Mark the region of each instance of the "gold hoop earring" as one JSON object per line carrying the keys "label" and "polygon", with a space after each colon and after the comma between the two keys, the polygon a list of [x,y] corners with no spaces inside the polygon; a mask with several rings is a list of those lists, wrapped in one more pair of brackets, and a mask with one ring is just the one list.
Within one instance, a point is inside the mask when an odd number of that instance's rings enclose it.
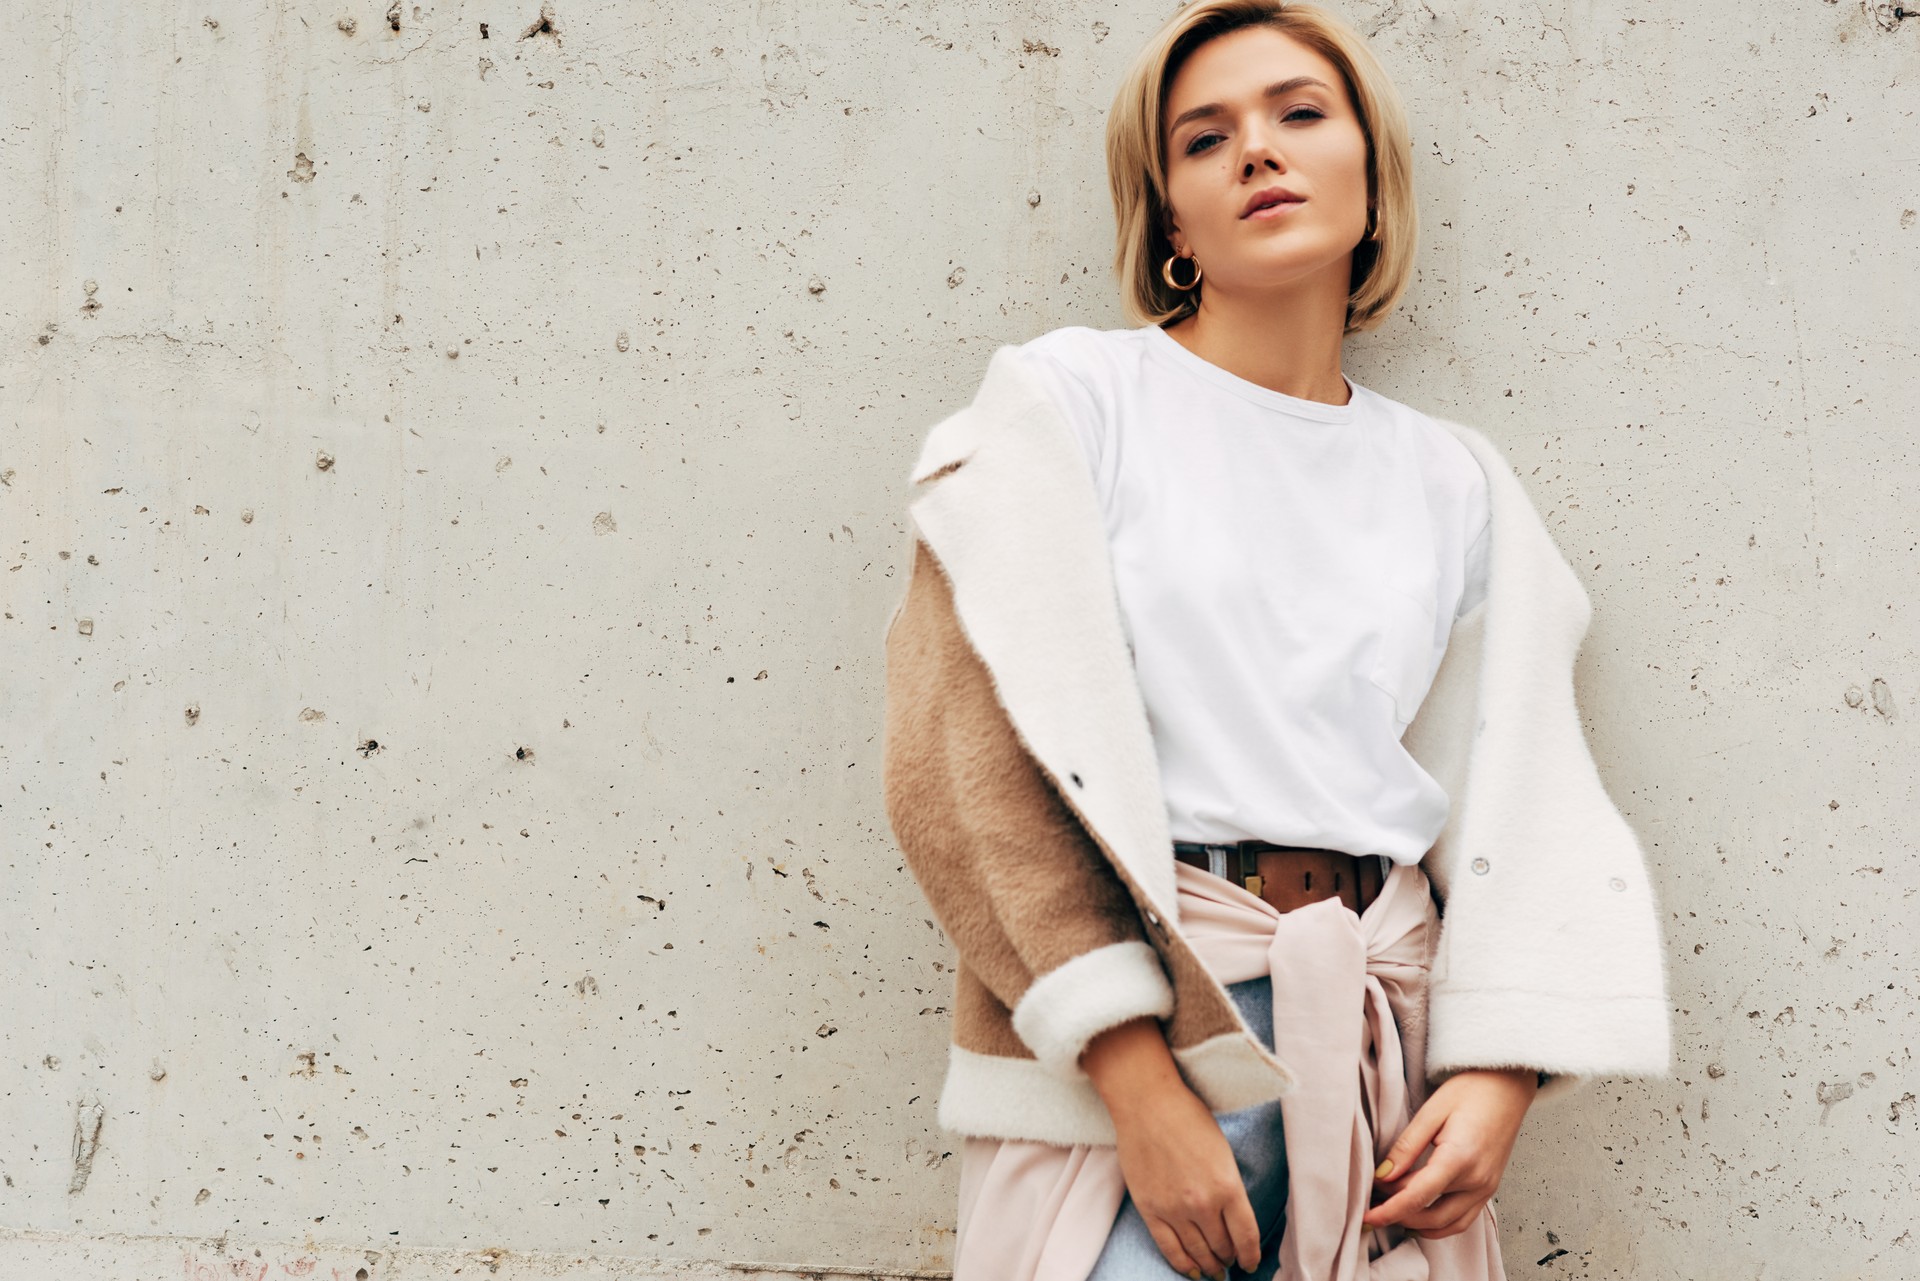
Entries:
{"label": "gold hoop earring", "polygon": [[1378,239],[1378,229],[1376,223],[1376,210],[1370,206],[1368,210],[1367,229],[1363,239],[1367,241],[1374,241]]}
{"label": "gold hoop earring", "polygon": [[1182,255],[1174,254],[1163,263],[1163,277],[1170,288],[1183,292],[1191,291],[1200,284],[1203,271],[1196,258],[1189,257],[1187,260],[1192,262],[1194,267],[1194,275],[1191,282],[1183,285],[1176,281],[1173,274],[1173,265]]}

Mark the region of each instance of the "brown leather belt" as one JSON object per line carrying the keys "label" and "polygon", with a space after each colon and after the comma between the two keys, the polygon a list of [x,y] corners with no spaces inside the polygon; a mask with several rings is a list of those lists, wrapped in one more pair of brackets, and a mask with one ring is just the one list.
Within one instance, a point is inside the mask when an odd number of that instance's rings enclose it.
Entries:
{"label": "brown leather belt", "polygon": [[1282,913],[1335,896],[1358,914],[1374,901],[1384,883],[1383,863],[1377,855],[1356,856],[1339,851],[1288,846],[1250,839],[1233,842],[1173,842],[1176,859],[1225,878],[1257,895]]}

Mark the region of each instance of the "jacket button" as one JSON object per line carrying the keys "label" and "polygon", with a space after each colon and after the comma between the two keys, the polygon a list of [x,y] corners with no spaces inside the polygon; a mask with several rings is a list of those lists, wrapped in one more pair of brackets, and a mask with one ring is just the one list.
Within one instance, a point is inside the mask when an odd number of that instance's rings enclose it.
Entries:
{"label": "jacket button", "polygon": [[1627,889],[1626,882],[1621,878],[1615,877],[1610,879],[1608,883],[1610,888],[1617,892],[1623,892]]}
{"label": "jacket button", "polygon": [[1474,873],[1484,875],[1489,871],[1490,865],[1487,859],[1483,857],[1476,857],[1470,864],[1471,869]]}

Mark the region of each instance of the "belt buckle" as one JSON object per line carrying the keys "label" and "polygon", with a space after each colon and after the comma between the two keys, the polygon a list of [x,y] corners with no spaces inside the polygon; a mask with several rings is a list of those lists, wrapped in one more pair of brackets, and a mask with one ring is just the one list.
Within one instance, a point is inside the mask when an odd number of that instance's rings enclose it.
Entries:
{"label": "belt buckle", "polygon": [[[1257,872],[1247,873],[1249,854],[1243,841],[1224,844],[1210,844],[1206,846],[1210,873],[1230,881],[1238,879],[1247,891],[1257,897],[1262,897],[1263,879]],[[1228,851],[1233,853],[1234,865],[1230,870],[1228,866]]]}
{"label": "belt buckle", "polygon": [[[1255,841],[1241,843],[1241,864],[1242,882],[1247,891],[1257,897],[1263,897],[1264,879],[1258,872],[1257,851],[1250,851],[1246,848],[1249,843],[1257,845],[1266,845],[1271,843],[1263,841]],[[1249,865],[1256,870],[1248,872]]]}

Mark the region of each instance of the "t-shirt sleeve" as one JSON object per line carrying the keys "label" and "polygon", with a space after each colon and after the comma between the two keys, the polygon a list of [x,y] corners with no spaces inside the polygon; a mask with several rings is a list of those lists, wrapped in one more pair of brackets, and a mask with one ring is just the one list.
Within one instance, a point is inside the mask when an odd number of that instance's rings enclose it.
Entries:
{"label": "t-shirt sleeve", "polygon": [[1476,518],[1478,522],[1478,533],[1469,544],[1465,558],[1465,571],[1460,602],[1455,612],[1455,618],[1463,617],[1484,601],[1487,595],[1491,528],[1490,505],[1484,480],[1475,490]]}

